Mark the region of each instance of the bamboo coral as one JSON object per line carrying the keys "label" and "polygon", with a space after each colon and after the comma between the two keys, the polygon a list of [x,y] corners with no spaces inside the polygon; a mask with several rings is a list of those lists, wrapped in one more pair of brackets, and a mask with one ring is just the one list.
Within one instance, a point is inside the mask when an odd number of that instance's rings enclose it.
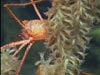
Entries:
{"label": "bamboo coral", "polygon": [[7,49],[5,50],[1,50],[1,75],[15,75],[19,65],[19,62],[18,57],[13,57],[12,54],[15,50],[16,49]]}
{"label": "bamboo coral", "polygon": [[[92,25],[95,18],[99,21],[100,17],[97,16],[96,13],[100,14],[98,8],[98,11],[95,10],[96,6],[94,5],[95,1],[96,0],[52,0],[52,7],[48,13],[47,12],[48,18],[48,22],[47,22],[49,26],[48,27],[48,33],[46,41],[46,46],[52,51],[52,55],[56,56],[55,55],[57,54],[55,52],[57,51],[62,54],[61,55],[60,57],[65,64],[62,64],[66,66],[66,73],[65,71],[64,75],[76,75],[80,74],[80,66],[83,61],[84,61],[85,55],[85,51],[87,47],[88,46],[86,46],[90,39],[90,37],[88,37],[88,34],[90,30]],[[53,61],[58,60],[57,57],[54,58],[56,58],[56,59]],[[54,75],[58,75],[57,73]],[[62,63],[61,61],[59,64]],[[56,64],[55,62],[54,64]]]}

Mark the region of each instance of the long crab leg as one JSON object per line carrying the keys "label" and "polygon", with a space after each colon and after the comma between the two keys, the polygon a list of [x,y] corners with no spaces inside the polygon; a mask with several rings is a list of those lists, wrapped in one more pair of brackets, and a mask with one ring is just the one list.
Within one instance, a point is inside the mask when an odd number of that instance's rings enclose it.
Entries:
{"label": "long crab leg", "polygon": [[23,44],[21,45],[17,51],[14,51],[16,52],[12,55],[15,56],[21,51],[23,47],[29,43],[31,43],[29,42],[33,39],[31,38],[28,39],[30,40],[25,40]]}
{"label": "long crab leg", "polygon": [[[41,21],[43,21],[43,19],[35,3],[34,0],[29,0],[31,1],[34,8]],[[41,1],[42,0],[40,0],[40,1]]]}
{"label": "long crab leg", "polygon": [[[25,3],[15,4],[6,4],[3,6],[8,5],[6,6],[10,7],[13,6],[11,7],[16,6],[21,6],[22,7],[27,6],[32,4],[32,2],[27,2],[29,3]],[[44,1],[46,0],[37,0],[39,1],[34,1],[35,3],[39,3]]]}
{"label": "long crab leg", "polygon": [[[26,29],[24,26],[24,25],[17,17],[10,8],[10,7],[17,6],[22,6],[20,7],[25,6],[27,6],[32,4],[34,2],[29,2],[29,3],[16,4],[5,4],[4,7],[6,7],[6,8],[12,17],[17,21],[19,25],[21,25],[22,28]],[[38,3],[43,1],[45,0],[37,0],[39,1],[35,1],[35,3]]]}
{"label": "long crab leg", "polygon": [[21,27],[25,29],[24,25],[15,15],[9,7],[15,5],[13,4],[5,4],[4,7],[6,7],[6,8],[12,17],[17,21],[20,26],[21,24]]}
{"label": "long crab leg", "polygon": [[22,44],[26,41],[24,40],[21,41],[13,42],[5,45],[1,47],[1,50],[5,50],[7,48],[17,46]]}
{"label": "long crab leg", "polygon": [[30,43],[27,48],[22,59],[20,64],[16,75],[20,75],[20,72],[22,68],[25,61],[26,57],[28,54],[32,45],[34,44],[32,43]]}
{"label": "long crab leg", "polygon": [[87,72],[81,71],[81,74],[88,75],[95,75],[97,74],[92,74]]}
{"label": "long crab leg", "polygon": [[27,45],[29,42],[30,41],[26,41],[19,47],[18,51],[17,49],[13,55],[14,57],[21,51],[23,47]]}

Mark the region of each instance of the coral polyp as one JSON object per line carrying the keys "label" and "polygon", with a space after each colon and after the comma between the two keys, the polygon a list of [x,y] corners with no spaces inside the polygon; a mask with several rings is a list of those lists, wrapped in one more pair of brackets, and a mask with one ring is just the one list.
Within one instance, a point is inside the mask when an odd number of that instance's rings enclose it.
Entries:
{"label": "coral polyp", "polygon": [[1,50],[1,75],[16,75],[16,72],[18,68],[19,64],[20,60],[19,62],[18,57],[13,57],[12,54],[15,50],[16,49],[8,49],[4,50]]}
{"label": "coral polyp", "polygon": [[[91,30],[91,27],[93,24],[94,19],[97,19],[99,22],[100,17],[98,17],[96,13],[99,13],[100,15],[100,11],[98,8],[99,12],[95,10],[97,10],[97,9],[95,5],[94,6],[95,0],[52,0],[52,8],[47,12],[48,18],[48,35],[46,40],[46,44],[47,48],[48,48],[52,51],[52,55],[54,55],[54,57],[57,53],[54,52],[59,52],[60,54],[61,61],[65,62],[66,63],[62,65],[64,66],[65,64],[66,68],[63,67],[63,69],[66,69],[66,72],[62,75],[79,75],[80,73],[80,66],[83,62],[85,58],[85,54],[87,47],[88,49],[87,44],[89,43],[90,37],[88,35]],[[56,60],[52,60],[54,61],[58,60],[56,56],[55,59]],[[63,62],[59,62],[60,65]],[[54,75],[58,75],[57,73]],[[55,62],[54,64],[56,64]]]}

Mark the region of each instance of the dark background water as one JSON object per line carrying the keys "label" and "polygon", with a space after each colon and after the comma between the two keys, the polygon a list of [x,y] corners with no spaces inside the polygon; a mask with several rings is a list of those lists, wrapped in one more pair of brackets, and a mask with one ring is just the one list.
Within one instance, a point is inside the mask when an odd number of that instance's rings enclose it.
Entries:
{"label": "dark background water", "polygon": [[[4,4],[9,3],[22,3],[29,2],[29,0],[2,0],[1,3],[1,46],[8,43],[16,41],[21,40],[18,36],[20,34],[21,30],[20,24],[19,26],[18,23],[12,18],[4,7]],[[100,75],[100,23],[98,24],[94,24],[98,27],[95,28],[90,32],[90,36],[93,37],[90,42],[88,47],[90,48],[87,51],[86,59],[84,63],[82,65],[82,69],[85,71],[96,74],[96,75]],[[25,64],[21,72],[22,74],[23,75],[37,75],[35,74],[36,72],[36,68],[38,67],[34,66],[34,63],[39,60],[39,55],[38,53],[42,51],[46,50],[45,46],[43,42],[36,42],[32,47],[30,51],[28,56],[27,56]],[[26,19],[27,20],[38,19],[38,17],[35,12],[33,7],[30,5],[31,6],[23,7],[12,7],[12,9],[14,12],[22,22],[24,20]],[[40,3],[36,6],[38,6],[40,12],[44,19],[48,18],[43,14],[49,9],[47,8],[51,7],[51,5],[49,1],[44,2]],[[20,56],[21,58],[25,50],[24,48],[20,53]]]}

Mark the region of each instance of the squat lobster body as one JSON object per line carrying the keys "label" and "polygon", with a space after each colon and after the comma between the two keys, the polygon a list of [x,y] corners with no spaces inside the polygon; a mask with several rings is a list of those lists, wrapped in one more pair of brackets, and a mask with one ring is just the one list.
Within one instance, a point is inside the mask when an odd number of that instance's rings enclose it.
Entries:
{"label": "squat lobster body", "polygon": [[[25,61],[26,57],[27,56],[29,51],[30,51],[31,46],[36,42],[34,41],[44,41],[46,37],[47,34],[46,31],[45,23],[43,19],[36,6],[35,3],[38,3],[44,0],[39,0],[33,1],[35,0],[29,0],[32,2],[20,4],[6,4],[4,5],[10,14],[18,23],[22,28],[22,32],[20,33],[20,37],[23,39],[21,41],[13,42],[12,42],[1,47],[1,50],[5,50],[6,48],[13,47],[20,45],[18,49],[14,52],[13,56],[15,57],[22,49],[24,47],[27,45],[29,46],[27,47],[22,59],[18,68],[18,72],[17,70],[16,75],[20,75],[20,72],[22,68]],[[40,19],[31,20],[27,21],[29,20],[20,21],[12,11],[10,8],[12,6],[24,6],[31,5],[31,3],[34,8],[37,14]]]}
{"label": "squat lobster body", "polygon": [[33,20],[27,21],[29,20],[24,20],[23,23],[25,25],[26,31],[23,29],[22,28],[22,32],[20,36],[24,39],[29,39],[27,38],[32,37],[34,42],[35,41],[38,40],[36,41],[41,40],[45,40],[47,32],[46,34],[46,32],[45,23],[43,21],[39,20]]}

